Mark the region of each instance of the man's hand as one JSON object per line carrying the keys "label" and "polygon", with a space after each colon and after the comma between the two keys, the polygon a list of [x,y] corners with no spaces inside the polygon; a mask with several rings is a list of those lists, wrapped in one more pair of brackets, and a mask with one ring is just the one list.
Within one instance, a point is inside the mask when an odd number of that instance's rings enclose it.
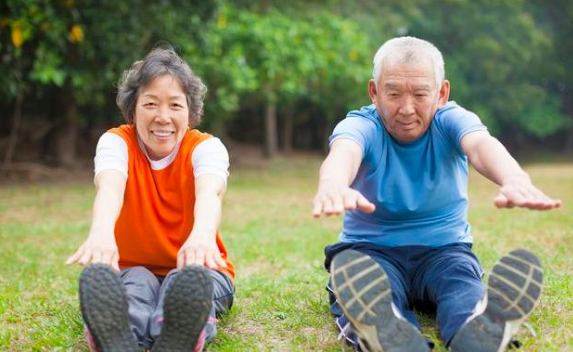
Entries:
{"label": "man's hand", "polygon": [[85,266],[94,263],[101,263],[106,264],[119,271],[119,267],[118,263],[119,257],[117,246],[114,239],[113,234],[110,236],[89,236],[88,238],[73,255],[69,257],[65,263],[67,266],[76,263]]}
{"label": "man's hand", "polygon": [[215,241],[211,239],[207,239],[206,237],[215,237],[213,236],[204,236],[196,235],[192,233],[188,239],[179,250],[177,258],[177,268],[180,269],[184,266],[194,264],[205,266],[212,269],[216,269],[219,267],[227,267],[226,263],[222,257],[218,247],[217,246]]}
{"label": "man's hand", "polygon": [[500,189],[499,194],[495,197],[494,202],[495,206],[499,208],[510,208],[519,207],[534,210],[548,210],[560,207],[562,205],[562,201],[558,199],[554,199],[550,198],[537,188],[527,179],[521,178],[506,180]]}
{"label": "man's hand", "polygon": [[320,218],[323,214],[327,216],[337,215],[337,216],[348,210],[359,210],[366,213],[372,213],[375,209],[375,205],[369,201],[359,192],[349,187],[325,184],[320,187],[314,199],[312,215],[316,218]]}

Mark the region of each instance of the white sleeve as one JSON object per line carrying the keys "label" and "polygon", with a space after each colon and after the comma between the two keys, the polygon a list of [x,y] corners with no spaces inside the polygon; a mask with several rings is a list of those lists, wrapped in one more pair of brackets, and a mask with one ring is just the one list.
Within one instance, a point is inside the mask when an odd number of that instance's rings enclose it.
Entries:
{"label": "white sleeve", "polygon": [[128,151],[126,142],[117,134],[106,132],[99,139],[96,149],[96,154],[94,160],[94,173],[96,177],[99,172],[106,170],[117,170],[123,173],[128,178]]}
{"label": "white sleeve", "polygon": [[229,156],[227,150],[219,138],[214,137],[203,141],[196,146],[192,155],[192,161],[195,179],[201,175],[207,174],[216,175],[222,178],[226,185],[229,174],[228,167],[229,169]]}

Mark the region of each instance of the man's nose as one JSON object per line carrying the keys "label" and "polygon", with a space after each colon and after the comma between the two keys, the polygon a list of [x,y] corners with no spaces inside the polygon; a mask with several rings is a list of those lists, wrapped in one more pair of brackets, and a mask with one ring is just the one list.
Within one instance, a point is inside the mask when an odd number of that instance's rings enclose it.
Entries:
{"label": "man's nose", "polygon": [[415,113],[414,103],[414,99],[412,97],[406,96],[405,96],[402,101],[400,106],[399,113],[406,116],[411,115]]}

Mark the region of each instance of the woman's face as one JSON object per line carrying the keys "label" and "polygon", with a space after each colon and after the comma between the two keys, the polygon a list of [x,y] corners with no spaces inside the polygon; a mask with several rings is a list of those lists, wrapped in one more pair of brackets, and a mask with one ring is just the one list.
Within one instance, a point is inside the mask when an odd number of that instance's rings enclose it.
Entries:
{"label": "woman's face", "polygon": [[186,96],[179,82],[172,76],[168,74],[157,77],[150,82],[141,90],[136,103],[134,121],[137,133],[143,142],[149,156],[153,160],[159,160],[169,155],[174,149],[177,143],[181,141],[189,125],[189,108],[187,102]]}

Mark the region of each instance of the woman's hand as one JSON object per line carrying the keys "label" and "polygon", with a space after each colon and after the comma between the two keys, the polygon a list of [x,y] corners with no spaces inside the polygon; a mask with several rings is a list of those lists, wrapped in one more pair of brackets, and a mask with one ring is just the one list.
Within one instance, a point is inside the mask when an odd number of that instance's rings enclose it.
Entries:
{"label": "woman's hand", "polygon": [[84,266],[94,263],[101,263],[110,265],[113,268],[119,271],[119,267],[118,263],[119,257],[117,246],[113,234],[110,236],[90,236],[79,248],[74,254],[67,259],[66,265],[77,263]]}
{"label": "woman's hand", "polygon": [[216,269],[219,267],[226,267],[227,265],[225,261],[222,257],[218,247],[215,241],[215,236],[211,235],[203,236],[192,233],[188,239],[179,250],[177,260],[177,268],[180,269],[184,266],[194,264],[205,266],[212,269]]}

